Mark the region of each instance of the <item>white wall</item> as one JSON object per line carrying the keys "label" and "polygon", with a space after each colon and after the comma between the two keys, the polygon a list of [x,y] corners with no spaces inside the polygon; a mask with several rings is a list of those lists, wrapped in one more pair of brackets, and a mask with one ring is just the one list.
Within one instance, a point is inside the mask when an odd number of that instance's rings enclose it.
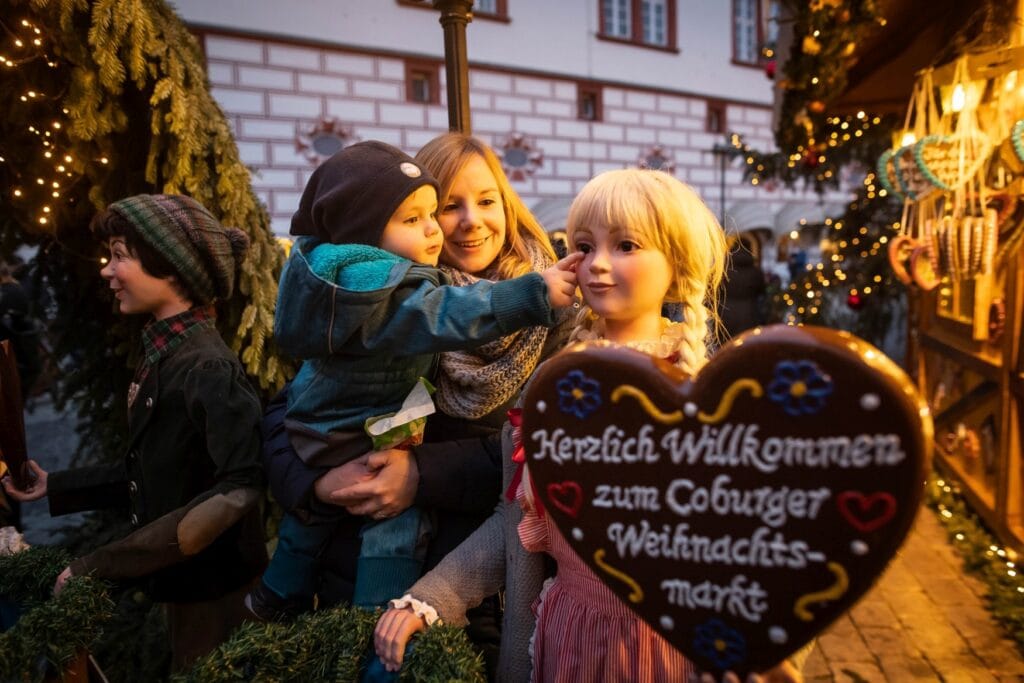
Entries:
{"label": "white wall", "polygon": [[[676,20],[678,53],[640,48],[597,39],[599,0],[508,0],[509,23],[477,18],[467,27],[467,50],[471,63],[543,72],[547,74],[591,78],[763,104],[772,102],[772,85],[760,69],[731,64],[731,0],[677,0]],[[443,34],[436,10],[403,6],[392,0],[176,0],[174,4],[187,23],[328,44],[443,58]]]}

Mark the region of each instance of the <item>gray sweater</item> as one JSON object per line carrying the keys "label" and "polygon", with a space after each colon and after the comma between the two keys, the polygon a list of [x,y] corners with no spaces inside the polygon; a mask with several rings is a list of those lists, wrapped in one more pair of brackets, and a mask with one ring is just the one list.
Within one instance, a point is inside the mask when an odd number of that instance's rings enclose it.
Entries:
{"label": "gray sweater", "polygon": [[[409,592],[413,597],[434,607],[445,623],[459,626],[467,624],[466,610],[480,604],[483,599],[505,587],[505,607],[497,679],[504,682],[529,681],[532,665],[527,648],[535,626],[532,604],[540,593],[544,579],[543,554],[528,553],[519,542],[517,527],[523,515],[518,503],[502,497],[493,514],[470,536],[448,555],[432,570],[413,585]],[[510,485],[516,466],[512,461],[512,427],[506,423],[502,433],[503,473],[503,492]]]}

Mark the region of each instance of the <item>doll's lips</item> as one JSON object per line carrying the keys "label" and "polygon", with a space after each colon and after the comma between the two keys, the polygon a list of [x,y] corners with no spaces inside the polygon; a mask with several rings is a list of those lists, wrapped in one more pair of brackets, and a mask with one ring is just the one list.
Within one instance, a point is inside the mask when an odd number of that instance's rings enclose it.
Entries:
{"label": "doll's lips", "polygon": [[587,290],[598,294],[603,293],[613,288],[615,285],[608,283],[591,283],[586,286]]}

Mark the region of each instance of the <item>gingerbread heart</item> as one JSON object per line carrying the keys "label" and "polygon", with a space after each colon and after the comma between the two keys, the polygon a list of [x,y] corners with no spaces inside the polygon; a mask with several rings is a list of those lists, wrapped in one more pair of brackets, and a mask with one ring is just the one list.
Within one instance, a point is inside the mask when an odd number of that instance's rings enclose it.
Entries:
{"label": "gingerbread heart", "polygon": [[722,348],[692,381],[672,365],[638,352],[599,343],[575,346],[550,360],[536,374],[523,401],[523,445],[536,494],[568,543],[612,592],[677,649],[707,671],[764,671],[801,647],[857,601],[879,576],[907,534],[920,503],[932,436],[931,416],[905,373],[878,350],[849,333],[820,328],[775,326],[752,330]]}

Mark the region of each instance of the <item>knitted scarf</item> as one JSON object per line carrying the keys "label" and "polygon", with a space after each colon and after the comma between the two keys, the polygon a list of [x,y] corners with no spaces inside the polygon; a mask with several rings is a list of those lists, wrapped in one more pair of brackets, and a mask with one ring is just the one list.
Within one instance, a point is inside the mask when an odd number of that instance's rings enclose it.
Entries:
{"label": "knitted scarf", "polygon": [[[486,415],[506,402],[519,391],[538,363],[549,331],[541,325],[524,329],[478,347],[472,351],[457,351],[441,353],[440,370],[435,398],[438,408],[449,416],[468,419],[477,419]],[[529,252],[533,271],[539,272],[551,266],[553,262],[534,241],[524,235],[523,241]],[[455,285],[464,286],[477,282],[479,278],[442,264],[441,269],[450,276]]]}

